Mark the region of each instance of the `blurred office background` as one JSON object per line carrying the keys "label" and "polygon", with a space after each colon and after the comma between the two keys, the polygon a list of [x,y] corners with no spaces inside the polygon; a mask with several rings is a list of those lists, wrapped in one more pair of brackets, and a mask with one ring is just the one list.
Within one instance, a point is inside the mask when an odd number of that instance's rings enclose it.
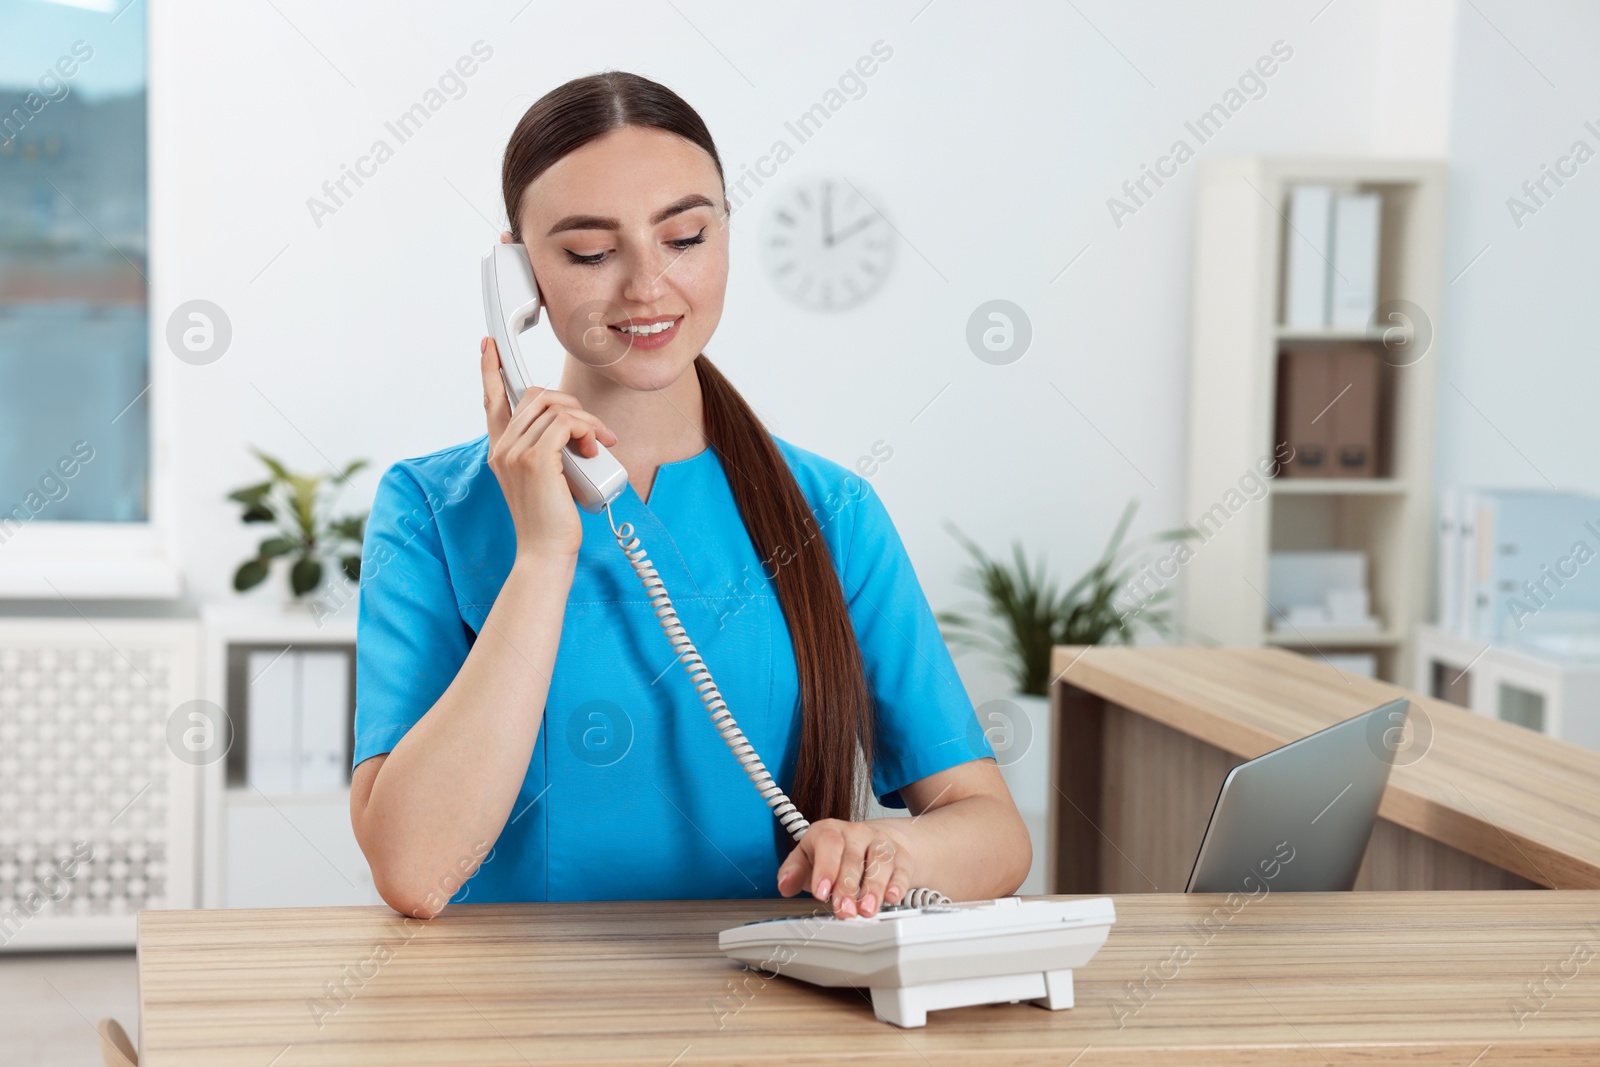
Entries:
{"label": "blurred office background", "polygon": [[[569,78],[613,67],[662,80],[698,108],[716,139],[734,203],[731,279],[722,322],[708,350],[779,436],[868,475],[890,510],[935,610],[984,610],[960,576],[971,560],[946,522],[1003,561],[1017,542],[1064,588],[1095,563],[1132,500],[1131,538],[1203,525],[1190,554],[1116,599],[1139,641],[1285,645],[1331,670],[1375,674],[1583,744],[1600,744],[1600,581],[1576,542],[1600,549],[1600,424],[1587,412],[1600,380],[1589,316],[1600,210],[1599,10],[1574,2],[1313,0],[1291,3],[822,3],[795,12],[715,2],[196,3],[185,0],[2,0],[0,19],[0,940],[0,996],[37,1003],[38,1034],[0,1034],[6,1062],[95,1063],[82,1015],[132,1015],[132,967],[125,950],[138,908],[376,902],[346,811],[357,589],[332,546],[310,591],[292,596],[286,556],[244,593],[234,579],[272,525],[240,517],[281,497],[228,494],[268,479],[258,449],[294,472],[332,479],[363,458],[328,511],[330,545],[353,533],[387,464],[481,435],[479,258],[504,226],[498,163],[512,125],[536,98]],[[1002,658],[958,648],[958,668],[1035,834],[1036,870],[1024,892],[1042,892],[1051,742],[1047,706]],[[828,182],[853,185],[888,248],[871,275],[819,261],[819,288],[796,293],[763,250],[775,212]],[[1291,440],[1295,456],[1267,488],[1257,463]],[[29,904],[81,841],[90,855]],[[1290,314],[1292,289],[1324,301]],[[1169,635],[1138,625],[1165,609]]]}

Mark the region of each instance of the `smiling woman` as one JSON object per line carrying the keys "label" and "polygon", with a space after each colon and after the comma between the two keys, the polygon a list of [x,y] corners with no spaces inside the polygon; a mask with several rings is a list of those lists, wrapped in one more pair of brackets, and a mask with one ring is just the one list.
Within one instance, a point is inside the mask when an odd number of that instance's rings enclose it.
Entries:
{"label": "smiling woman", "polygon": [[[512,133],[501,171],[510,242],[524,246],[555,336],[565,351],[558,388],[529,389],[513,413],[490,338],[480,345],[486,436],[392,466],[383,478],[368,524],[367,548],[389,562],[362,577],[352,820],[382,896],[399,911],[430,918],[446,904],[434,889],[477,839],[495,842],[490,856],[460,868],[472,901],[750,897],[810,892],[843,915],[868,914],[924,885],[966,900],[1012,893],[1028,872],[1032,848],[898,535],[871,485],[839,465],[773,436],[703,351],[720,320],[728,276],[728,208],[719,156],[700,117],[669,88],[632,74],[609,72],[571,81],[534,103]],[[629,484],[611,510],[638,530],[719,688],[778,784],[813,822],[793,848],[747,779],[707,724],[696,688],[670,667],[689,656],[662,640],[659,611],[600,515],[580,512],[563,477],[561,448],[595,456],[600,443],[626,468]],[[473,470],[449,506],[432,506],[440,479],[463,468]],[[882,803],[922,818],[862,819],[868,782]]]}

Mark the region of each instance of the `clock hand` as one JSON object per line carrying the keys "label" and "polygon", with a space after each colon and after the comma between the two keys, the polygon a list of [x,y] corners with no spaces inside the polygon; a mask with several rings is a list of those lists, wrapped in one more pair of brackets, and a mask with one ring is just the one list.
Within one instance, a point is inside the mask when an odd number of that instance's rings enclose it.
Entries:
{"label": "clock hand", "polygon": [[830,181],[824,185],[824,192],[822,210],[823,234],[823,241],[824,247],[830,247],[835,243],[836,237],[832,232],[831,217],[831,201],[832,185]]}
{"label": "clock hand", "polygon": [[874,215],[865,217],[846,229],[833,235],[831,243],[837,243],[871,225],[877,220],[878,216]]}

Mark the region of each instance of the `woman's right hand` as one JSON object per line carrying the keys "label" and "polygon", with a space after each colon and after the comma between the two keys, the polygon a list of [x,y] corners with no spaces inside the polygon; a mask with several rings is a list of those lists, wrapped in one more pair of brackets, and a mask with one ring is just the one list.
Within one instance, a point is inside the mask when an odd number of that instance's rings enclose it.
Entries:
{"label": "woman's right hand", "polygon": [[576,559],[582,540],[582,524],[576,503],[563,474],[560,450],[571,442],[582,456],[597,455],[597,442],[614,446],[618,437],[595,416],[584,410],[573,395],[555,390],[529,388],[519,409],[513,414],[501,375],[496,341],[486,336],[482,345],[481,367],[489,444],[488,462],[498,479],[516,530],[518,556],[532,555]]}

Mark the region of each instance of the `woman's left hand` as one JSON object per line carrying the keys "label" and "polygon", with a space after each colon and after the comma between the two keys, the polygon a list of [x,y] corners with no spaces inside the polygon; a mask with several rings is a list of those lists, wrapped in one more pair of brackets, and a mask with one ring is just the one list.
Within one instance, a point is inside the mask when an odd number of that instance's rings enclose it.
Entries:
{"label": "woman's left hand", "polygon": [[875,914],[881,905],[898,903],[918,880],[914,850],[906,819],[879,819],[856,822],[825,818],[812,824],[778,870],[778,889],[786,898],[806,889],[819,900],[827,900],[837,917]]}

